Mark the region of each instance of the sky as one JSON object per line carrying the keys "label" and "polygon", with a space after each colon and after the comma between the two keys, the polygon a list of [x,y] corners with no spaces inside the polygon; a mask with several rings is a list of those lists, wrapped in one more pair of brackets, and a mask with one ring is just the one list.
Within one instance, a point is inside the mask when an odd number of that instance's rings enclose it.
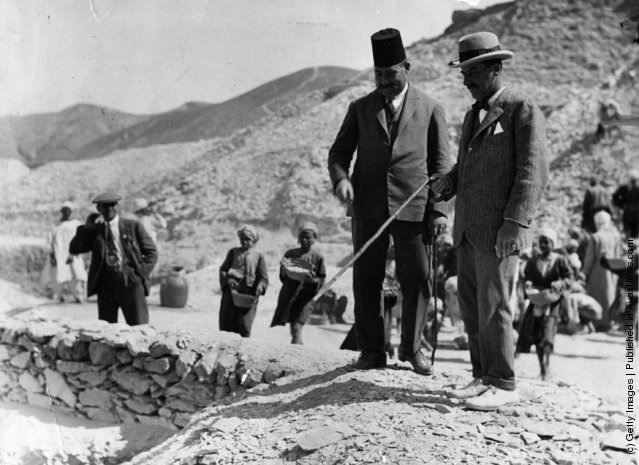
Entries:
{"label": "sky", "polygon": [[363,69],[371,67],[370,34],[385,27],[399,28],[406,46],[422,38],[438,36],[450,23],[453,10],[495,4],[498,0],[101,0],[2,0],[0,6],[0,115],[17,115],[57,111],[78,103],[92,103],[131,113],[144,114],[169,110],[189,101],[220,102],[241,94],[271,80],[307,67],[329,65]]}

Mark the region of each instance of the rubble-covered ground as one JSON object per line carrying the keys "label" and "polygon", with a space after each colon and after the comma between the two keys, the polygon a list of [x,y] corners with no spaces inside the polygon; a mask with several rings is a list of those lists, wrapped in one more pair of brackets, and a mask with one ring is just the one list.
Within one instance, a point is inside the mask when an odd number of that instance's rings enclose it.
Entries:
{"label": "rubble-covered ground", "polygon": [[521,404],[490,413],[468,411],[457,401],[449,399],[445,394],[446,386],[467,380],[464,368],[442,371],[431,377],[422,377],[403,367],[394,366],[383,370],[360,372],[349,372],[341,368],[289,382],[204,411],[188,427],[166,442],[128,462],[132,465],[294,464],[522,464],[617,464],[632,463],[632,457],[619,450],[625,448],[626,417],[610,406],[603,404],[591,394],[577,387],[530,380],[520,382]]}
{"label": "rubble-covered ground", "polygon": [[[3,465],[87,463],[122,463],[117,457],[131,456],[130,451],[149,450],[127,462],[133,465],[241,464],[489,464],[630,464],[633,457],[624,453],[627,433],[624,336],[601,334],[575,336],[557,335],[556,352],[551,359],[552,380],[540,382],[535,354],[523,354],[515,361],[522,403],[495,413],[470,412],[444,394],[449,385],[465,382],[470,378],[468,351],[455,350],[452,341],[456,334],[449,326],[441,331],[435,374],[429,378],[416,375],[407,364],[392,360],[386,371],[346,372],[345,363],[356,355],[336,350],[349,328],[348,324],[306,325],[304,348],[289,346],[288,328],[269,326],[278,290],[274,285],[260,303],[252,338],[258,343],[280,346],[283,353],[293,349],[308,359],[308,370],[229,399],[196,414],[191,424],[165,441],[161,435],[109,425],[74,423],[58,411],[55,415],[14,405],[0,406],[2,439],[0,461]],[[189,306],[184,309],[160,308],[156,288],[150,297],[152,325],[162,330],[179,329],[214,338],[219,298],[215,284],[215,267],[209,267],[189,276],[190,289]],[[94,300],[83,305],[50,303],[11,311],[15,319],[37,316],[91,321],[97,317]],[[33,432],[19,443],[5,432],[14,431],[5,424]],[[317,350],[334,355],[332,363],[312,364]],[[14,453],[18,444],[30,444],[32,456]],[[345,276],[337,287],[347,286],[350,280]],[[80,462],[67,461],[71,457],[84,457]]]}

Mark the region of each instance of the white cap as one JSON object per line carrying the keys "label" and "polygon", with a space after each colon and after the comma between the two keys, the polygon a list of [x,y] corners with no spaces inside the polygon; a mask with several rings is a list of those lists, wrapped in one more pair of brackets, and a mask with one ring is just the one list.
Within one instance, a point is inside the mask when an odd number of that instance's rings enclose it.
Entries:
{"label": "white cap", "polygon": [[148,201],[144,198],[138,198],[134,199],[134,211],[138,211],[147,208],[149,205]]}

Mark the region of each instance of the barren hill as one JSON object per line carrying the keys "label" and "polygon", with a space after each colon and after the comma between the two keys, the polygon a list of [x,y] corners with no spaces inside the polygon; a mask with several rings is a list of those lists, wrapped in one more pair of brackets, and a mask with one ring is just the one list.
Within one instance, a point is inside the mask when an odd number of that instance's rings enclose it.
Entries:
{"label": "barren hill", "polygon": [[[324,239],[347,241],[348,228],[343,209],[332,197],[325,164],[327,151],[343,118],[348,102],[372,90],[372,73],[367,71],[341,84],[336,77],[348,77],[351,73],[320,74],[313,78],[313,70],[301,71],[294,81],[309,92],[286,93],[294,87],[289,80],[277,81],[244,95],[218,117],[248,126],[235,132],[223,131],[220,137],[195,155],[183,158],[179,150],[192,150],[181,144],[174,157],[162,156],[160,164],[155,164],[156,155],[172,150],[174,146],[157,146],[121,152],[90,161],[94,173],[102,173],[91,179],[72,169],[53,164],[33,171],[24,182],[25,189],[12,189],[9,195],[0,195],[0,210],[7,219],[2,233],[34,233],[52,221],[59,202],[71,196],[79,200],[88,199],[89,193],[111,185],[127,196],[141,194],[158,201],[159,209],[170,219],[170,230],[164,250],[168,260],[203,250],[228,246],[237,223],[250,222],[270,232],[293,227],[307,217],[319,221]],[[606,141],[597,141],[593,135],[598,121],[598,101],[610,98],[618,100],[624,113],[639,113],[639,84],[636,70],[639,66],[639,48],[619,31],[621,0],[542,0],[535,2],[515,1],[474,12],[471,18],[461,16],[440,38],[420,40],[406,50],[412,63],[411,82],[443,103],[449,123],[454,156],[463,113],[472,102],[455,71],[446,65],[455,56],[458,37],[474,30],[491,29],[500,35],[504,47],[515,51],[515,58],[505,63],[505,75],[510,86],[534,97],[545,111],[553,163],[550,183],[538,215],[537,224],[551,223],[561,231],[576,221],[586,179],[594,174],[603,177],[610,189],[624,180],[624,173],[638,161],[639,133],[636,128],[623,128]],[[204,104],[193,104],[137,125],[140,131],[127,132],[133,140],[144,141],[147,128],[157,133],[164,130],[173,140],[203,129],[216,130],[216,126],[208,123],[214,109]],[[121,170],[129,155],[137,153],[139,168]],[[236,119],[238,107],[256,109],[247,119]],[[188,113],[200,117],[186,120],[181,118]],[[39,214],[28,213],[37,205]]]}
{"label": "barren hill", "polygon": [[226,136],[253,123],[277,110],[299,96],[317,89],[324,88],[338,82],[349,79],[358,73],[353,70],[335,67],[320,67],[304,69],[267,83],[247,93],[218,104],[195,102],[187,103],[176,109],[160,114],[92,141],[78,149],[78,156],[84,159],[98,157],[116,150],[171,143],[195,141]]}
{"label": "barren hill", "polygon": [[17,154],[28,166],[37,166],[55,160],[72,160],[77,158],[78,149],[92,140],[112,132],[137,123],[147,118],[146,116],[128,114],[101,106],[86,104],[79,104],[55,113],[47,113],[22,116],[9,116],[0,118],[0,136],[4,150],[0,151],[0,158],[14,158]]}

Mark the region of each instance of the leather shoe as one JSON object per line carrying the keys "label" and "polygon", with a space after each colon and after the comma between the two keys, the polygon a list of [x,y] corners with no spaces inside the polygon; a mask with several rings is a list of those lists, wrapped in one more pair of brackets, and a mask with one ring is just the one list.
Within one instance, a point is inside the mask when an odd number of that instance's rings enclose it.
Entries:
{"label": "leather shoe", "polygon": [[432,366],[429,357],[429,355],[424,348],[420,348],[417,352],[410,354],[402,347],[400,345],[398,352],[398,359],[403,362],[407,361],[411,363],[415,372],[422,375],[432,375]]}
{"label": "leather shoe", "polygon": [[382,368],[386,368],[386,352],[380,352],[362,351],[357,361],[348,367],[351,370],[364,370]]}
{"label": "leather shoe", "polygon": [[462,387],[459,387],[449,392],[449,397],[457,399],[466,399],[479,396],[488,390],[489,390],[489,386],[484,384],[481,378],[474,378],[471,382],[466,385]]}

